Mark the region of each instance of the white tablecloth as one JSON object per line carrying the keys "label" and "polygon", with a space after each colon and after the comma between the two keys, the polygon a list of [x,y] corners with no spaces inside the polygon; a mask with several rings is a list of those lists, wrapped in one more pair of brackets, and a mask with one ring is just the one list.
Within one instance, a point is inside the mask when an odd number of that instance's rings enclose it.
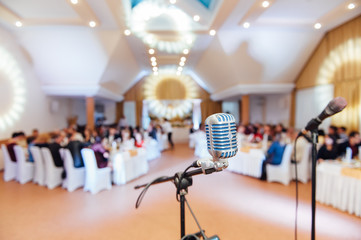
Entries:
{"label": "white tablecloth", "polygon": [[265,158],[265,156],[262,150],[260,149],[251,149],[247,152],[238,151],[235,157],[229,159],[229,165],[227,169],[227,170],[245,175],[246,175],[258,178],[260,177],[262,172],[261,171],[262,164]]}
{"label": "white tablecloth", "polygon": [[347,164],[337,161],[326,161],[319,164],[316,169],[317,176],[316,177],[316,200],[327,205],[330,205],[341,210],[360,217],[361,215],[361,179],[353,177],[346,176],[341,174],[342,169],[349,166]]}
{"label": "white tablecloth", "polygon": [[113,183],[119,185],[124,184],[138,177],[147,173],[149,168],[146,154],[146,150],[143,148],[140,148],[133,150],[137,152],[136,155],[132,157],[129,151],[119,151],[112,154],[111,158],[113,166]]}

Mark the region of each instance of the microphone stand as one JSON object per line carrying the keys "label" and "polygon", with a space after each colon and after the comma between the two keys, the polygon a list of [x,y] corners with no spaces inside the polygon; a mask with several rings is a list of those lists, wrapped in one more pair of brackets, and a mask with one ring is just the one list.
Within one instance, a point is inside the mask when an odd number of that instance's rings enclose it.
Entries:
{"label": "microphone stand", "polygon": [[[187,172],[177,172],[174,176],[170,177],[166,177],[158,179],[150,183],[135,186],[134,188],[137,189],[145,187],[149,187],[151,185],[167,182],[172,181],[175,185],[177,189],[177,195],[179,195],[180,209],[180,219],[181,227],[180,225],[181,240],[189,238],[182,238],[185,237],[185,204],[186,200],[185,196],[188,192],[188,187],[191,186],[193,182],[192,177],[193,176],[201,174],[210,174],[217,171],[215,168],[204,169],[200,168],[195,170]],[[200,232],[195,233],[195,235],[204,237],[204,230],[200,229]],[[213,239],[212,237],[205,239]],[[215,240],[219,238],[214,238]]]}
{"label": "microphone stand", "polygon": [[312,174],[311,172],[312,178],[312,198],[311,202],[312,206],[312,213],[311,232],[311,240],[315,240],[315,219],[316,199],[316,173],[317,153],[318,133],[318,128],[311,130],[312,146]]}

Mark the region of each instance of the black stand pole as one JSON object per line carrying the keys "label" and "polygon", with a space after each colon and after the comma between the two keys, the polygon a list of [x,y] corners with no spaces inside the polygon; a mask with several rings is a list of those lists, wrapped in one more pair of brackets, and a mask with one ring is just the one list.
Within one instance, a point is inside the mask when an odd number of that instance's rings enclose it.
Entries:
{"label": "black stand pole", "polygon": [[311,240],[315,240],[315,219],[316,199],[316,173],[317,153],[318,133],[318,129],[316,128],[316,129],[311,131],[312,139],[312,219],[311,236]]}
{"label": "black stand pole", "polygon": [[[185,235],[185,200],[186,202],[185,196],[188,192],[188,187],[193,185],[192,184],[192,176],[202,174],[208,174],[212,173],[216,171],[216,169],[212,168],[203,170],[200,168],[195,170],[183,173],[181,172],[176,173],[173,177],[166,177],[153,182],[149,184],[138,185],[133,188],[138,189],[143,187],[147,187],[148,185],[152,185],[165,182],[172,181],[175,185],[177,189],[177,195],[179,196],[180,208],[180,218],[181,228],[180,226],[181,240]],[[203,231],[202,229],[200,233]]]}

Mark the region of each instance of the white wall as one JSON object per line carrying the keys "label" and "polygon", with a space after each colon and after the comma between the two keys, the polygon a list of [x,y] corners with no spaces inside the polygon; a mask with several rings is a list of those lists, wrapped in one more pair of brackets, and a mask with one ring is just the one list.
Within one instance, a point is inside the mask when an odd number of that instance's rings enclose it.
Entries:
{"label": "white wall", "polygon": [[273,95],[254,96],[250,96],[250,122],[253,123],[276,124],[281,123],[286,126],[289,126],[290,106],[291,98],[290,94],[271,94]]}
{"label": "white wall", "polygon": [[[304,89],[297,91],[296,96],[296,104],[295,127],[298,129],[303,129],[311,119],[316,117],[322,112],[329,102],[333,99],[334,93],[334,89],[333,85],[327,84],[329,85],[322,85],[311,88]],[[321,129],[327,130],[327,129],[331,123],[331,118],[326,118],[323,122],[318,128]]]}
{"label": "white wall", "polygon": [[222,104],[222,112],[225,113],[227,112],[231,114],[235,117],[235,122],[238,123],[239,123],[240,119],[239,118],[239,101],[223,101]]}
{"label": "white wall", "polygon": [[[50,131],[59,128],[66,127],[67,122],[66,119],[70,114],[69,107],[69,100],[64,98],[48,97],[43,93],[39,79],[34,74],[31,56],[27,54],[22,47],[18,45],[15,39],[10,33],[0,28],[0,47],[6,50],[15,60],[21,71],[24,81],[23,86],[25,91],[22,95],[25,101],[21,104],[24,110],[19,112],[19,118],[14,121],[9,121],[9,123],[5,129],[0,130],[0,139],[4,139],[9,138],[14,131],[23,131],[27,134],[31,133],[33,128],[38,128],[42,132]],[[13,105],[12,99],[2,99],[1,105],[2,113],[1,118]],[[4,73],[0,74],[0,75],[2,79],[0,88],[5,87],[7,80]],[[8,88],[11,85],[7,85]]]}

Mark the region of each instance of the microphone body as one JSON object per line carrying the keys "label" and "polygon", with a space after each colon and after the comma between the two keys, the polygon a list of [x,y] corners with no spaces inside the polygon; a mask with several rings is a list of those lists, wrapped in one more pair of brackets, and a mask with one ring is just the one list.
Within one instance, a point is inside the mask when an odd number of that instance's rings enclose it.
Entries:
{"label": "microphone body", "polygon": [[221,113],[217,113],[208,117],[205,121],[205,127],[207,139],[207,147],[209,152],[213,159],[211,160],[213,163],[215,168],[219,171],[229,166],[227,158],[235,156],[238,150],[236,132],[236,127],[235,118],[231,114]]}
{"label": "microphone body", "polygon": [[325,109],[315,118],[311,119],[308,123],[305,128],[306,131],[312,131],[318,128],[318,127],[322,122],[325,119],[343,110],[347,105],[347,103],[345,99],[341,97],[337,97],[335,98],[329,102]]}

